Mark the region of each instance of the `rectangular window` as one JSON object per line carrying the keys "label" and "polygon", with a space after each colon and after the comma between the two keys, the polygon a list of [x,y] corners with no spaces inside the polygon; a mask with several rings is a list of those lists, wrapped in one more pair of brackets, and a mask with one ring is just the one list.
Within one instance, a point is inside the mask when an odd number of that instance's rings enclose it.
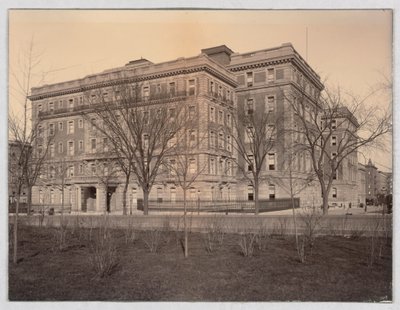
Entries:
{"label": "rectangular window", "polygon": [[39,104],[37,107],[37,115],[39,115],[39,114],[42,110],[42,104]]}
{"label": "rectangular window", "polygon": [[157,84],[156,87],[156,94],[159,95],[161,94],[161,84]]}
{"label": "rectangular window", "polygon": [[218,97],[221,98],[222,96],[222,87],[223,86],[219,85],[218,90]]}
{"label": "rectangular window", "polygon": [[176,111],[176,109],[174,108],[170,108],[169,111],[169,116],[172,121],[175,117]]}
{"label": "rectangular window", "polygon": [[90,167],[91,165],[91,171],[92,175],[95,175],[96,173],[96,167],[95,163],[91,163]]}
{"label": "rectangular window", "polygon": [[69,141],[68,144],[68,155],[73,156],[74,154],[74,143],[73,141]]}
{"label": "rectangular window", "polygon": [[43,137],[43,128],[40,124],[38,127],[38,135],[39,137]]}
{"label": "rectangular window", "polygon": [[175,96],[175,89],[176,85],[175,87],[175,82],[170,82],[169,85],[169,93],[171,96]]}
{"label": "rectangular window", "polygon": [[188,94],[189,96],[194,95],[195,95],[196,92],[195,81],[196,80],[192,79],[188,81]]}
{"label": "rectangular window", "polygon": [[74,175],[74,166],[69,166],[68,171],[68,175],[69,177],[73,177]]}
{"label": "rectangular window", "polygon": [[79,150],[82,151],[83,149],[83,140],[80,140],[79,143]]}
{"label": "rectangular window", "polygon": [[227,161],[227,175],[230,176],[232,175],[232,165],[231,161]]}
{"label": "rectangular window", "polygon": [[189,159],[189,173],[195,173],[196,171],[196,163],[195,159]]}
{"label": "rectangular window", "polygon": [[177,165],[176,167],[176,161],[175,159],[171,159],[169,162],[169,175],[171,176],[175,176],[176,174]]}
{"label": "rectangular window", "polygon": [[144,86],[143,89],[143,98],[144,100],[148,100],[150,93],[150,91],[149,86]]}
{"label": "rectangular window", "polygon": [[49,104],[49,110],[50,112],[54,112],[54,104],[55,103],[51,102]]}
{"label": "rectangular window", "polygon": [[332,120],[331,125],[331,129],[334,130],[335,130],[337,125],[337,121],[336,120]]}
{"label": "rectangular window", "polygon": [[254,111],[254,100],[252,99],[247,99],[247,105],[246,109],[247,107],[246,114],[248,115],[252,115]]}
{"label": "rectangular window", "polygon": [[268,166],[269,170],[275,170],[275,153],[268,153]]}
{"label": "rectangular window", "polygon": [[83,119],[79,119],[78,121],[78,125],[81,130],[83,127]]}
{"label": "rectangular window", "polygon": [[228,113],[226,117],[226,123],[228,127],[231,127],[231,115]]}
{"label": "rectangular window", "polygon": [[275,185],[271,184],[269,186],[269,199],[275,199]]}
{"label": "rectangular window", "polygon": [[50,203],[53,204],[55,203],[55,194],[54,190],[51,190],[50,193]]}
{"label": "rectangular window", "polygon": [[247,87],[252,87],[253,85],[253,72],[247,72],[246,77],[247,77],[246,82],[247,80]]}
{"label": "rectangular window", "polygon": [[214,131],[211,131],[210,134],[210,147],[215,147],[215,135]]}
{"label": "rectangular window", "polygon": [[189,133],[189,142],[191,147],[194,147],[196,143],[196,131],[194,130],[190,130]]}
{"label": "rectangular window", "polygon": [[223,111],[218,111],[218,120],[220,124],[223,124],[224,122],[223,115]]}
{"label": "rectangular window", "polygon": [[245,138],[246,139],[244,139],[246,143],[252,143],[254,138],[254,127],[250,126],[249,125],[246,129]]}
{"label": "rectangular window", "polygon": [[267,99],[267,107],[266,111],[270,113],[274,112],[275,108],[275,97],[273,96],[268,96]]}
{"label": "rectangular window", "polygon": [[337,198],[337,188],[333,187],[335,188],[332,188],[332,198]]}
{"label": "rectangular window", "polygon": [[211,94],[214,94],[215,93],[215,89],[214,82],[212,81],[210,81],[210,90]]}
{"label": "rectangular window", "polygon": [[91,149],[92,153],[96,151],[96,138],[92,138],[91,141]]}
{"label": "rectangular window", "polygon": [[213,122],[215,121],[215,109],[214,107],[210,107],[210,121],[214,121]]}
{"label": "rectangular window", "polygon": [[149,136],[148,134],[144,134],[143,137],[143,147],[146,151],[148,149],[149,145]]}
{"label": "rectangular window", "polygon": [[273,82],[274,80],[274,69],[272,68],[270,69],[268,69],[267,72],[267,78],[268,82]]}
{"label": "rectangular window", "polygon": [[276,136],[276,132],[275,125],[268,125],[268,133],[270,137],[270,140],[273,140],[271,141],[275,140]]}
{"label": "rectangular window", "polygon": [[331,136],[331,144],[332,146],[336,146],[337,144],[337,137],[335,136]]}
{"label": "rectangular window", "polygon": [[214,158],[210,158],[210,173],[211,175],[215,175],[215,160]]}
{"label": "rectangular window", "polygon": [[58,129],[59,131],[63,131],[63,122],[59,122],[58,125]]}
{"label": "rectangular window", "polygon": [[337,180],[337,171],[335,171],[337,170],[333,171],[333,175],[332,179],[335,180]]}
{"label": "rectangular window", "polygon": [[52,142],[50,145],[50,157],[54,157],[55,155],[55,146]]}
{"label": "rectangular window", "polygon": [[93,118],[91,120],[91,130],[94,131],[96,130],[96,120],[97,119]]}
{"label": "rectangular window", "polygon": [[83,164],[79,164],[79,174],[83,174]]}
{"label": "rectangular window", "polygon": [[63,153],[63,143],[61,142],[59,142],[58,147],[58,151],[59,153]]}
{"label": "rectangular window", "polygon": [[54,124],[49,124],[49,134],[50,136],[54,135],[55,131],[54,128]]}
{"label": "rectangular window", "polygon": [[73,134],[74,132],[74,121],[72,120],[73,121],[68,121],[68,134]]}
{"label": "rectangular window", "polygon": [[74,107],[74,104],[73,99],[69,99],[69,108],[71,111]]}
{"label": "rectangular window", "polygon": [[253,187],[252,186],[248,186],[248,199],[249,201],[253,201],[254,199]]}
{"label": "rectangular window", "polygon": [[254,159],[253,155],[247,155],[247,162],[248,160],[247,164],[248,168],[247,166],[247,171],[253,171],[254,163]]}
{"label": "rectangular window", "polygon": [[226,147],[228,151],[231,151],[232,150],[231,143],[231,136],[229,135],[227,135],[227,143]]}
{"label": "rectangular window", "polygon": [[219,147],[220,149],[224,149],[224,135],[221,131],[219,134]]}
{"label": "rectangular window", "polygon": [[149,124],[149,113],[148,111],[144,111],[143,114],[143,123],[145,124]]}
{"label": "rectangular window", "polygon": [[195,117],[195,113],[196,111],[195,106],[189,106],[189,117],[190,119],[194,119]]}
{"label": "rectangular window", "polygon": [[79,97],[79,104],[82,105],[83,105],[83,97],[81,97],[83,96]]}

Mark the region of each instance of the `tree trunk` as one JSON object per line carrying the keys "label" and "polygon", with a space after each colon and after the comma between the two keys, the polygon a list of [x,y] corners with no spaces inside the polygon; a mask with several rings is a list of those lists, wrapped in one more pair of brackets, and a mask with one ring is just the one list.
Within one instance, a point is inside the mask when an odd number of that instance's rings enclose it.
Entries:
{"label": "tree trunk", "polygon": [[258,178],[255,178],[254,183],[254,192],[255,208],[255,215],[258,215],[259,213],[259,185]]}
{"label": "tree trunk", "polygon": [[184,257],[187,258],[188,256],[188,240],[187,223],[187,218],[186,201],[186,188],[183,189],[184,205]]}
{"label": "tree trunk", "polygon": [[290,169],[289,173],[290,191],[291,202],[292,206],[293,218],[295,233],[295,239],[297,252],[299,253],[299,247],[298,236],[297,223],[295,210],[295,206],[293,188],[293,183],[292,172]]}
{"label": "tree trunk", "polygon": [[31,214],[32,204],[32,187],[30,186],[28,186],[27,191],[27,214],[29,215]]}
{"label": "tree trunk", "polygon": [[16,206],[13,231],[13,263],[16,264],[17,262],[17,257],[18,239],[18,218],[20,199],[20,195],[17,195]]}
{"label": "tree trunk", "polygon": [[[125,184],[123,190],[123,215],[127,215],[127,194],[129,183],[129,176],[125,182]],[[132,216],[132,206],[130,206],[130,213]]]}
{"label": "tree trunk", "polygon": [[322,190],[323,206],[323,215],[329,214],[328,213],[328,201],[329,191],[325,189]]}
{"label": "tree trunk", "polygon": [[143,189],[143,194],[144,198],[143,203],[143,209],[144,215],[148,215],[148,206],[149,200],[148,202],[149,195],[149,191],[147,189]]}

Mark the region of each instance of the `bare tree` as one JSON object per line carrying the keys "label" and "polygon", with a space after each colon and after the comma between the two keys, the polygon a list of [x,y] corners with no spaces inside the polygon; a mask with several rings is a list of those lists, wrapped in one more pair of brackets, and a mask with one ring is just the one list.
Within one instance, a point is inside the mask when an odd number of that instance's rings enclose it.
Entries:
{"label": "bare tree", "polygon": [[111,184],[116,181],[116,180],[120,174],[121,169],[116,160],[111,154],[104,159],[99,162],[99,166],[96,170],[96,174],[98,178],[100,184],[104,185],[105,191],[105,208],[104,212],[110,212],[109,208],[108,210],[110,195],[112,195],[108,191]]}
{"label": "bare tree", "polygon": [[294,167],[298,158],[299,153],[304,153],[305,150],[300,146],[295,144],[285,149],[285,158],[283,164],[284,168],[281,175],[274,180],[284,190],[290,195],[291,201],[293,221],[295,232],[295,240],[297,253],[300,261],[304,262],[305,258],[304,251],[304,242],[300,246],[299,239],[298,228],[297,223],[295,197],[303,191],[315,181],[315,174],[313,170],[309,169],[301,172],[295,171]]}
{"label": "bare tree", "polygon": [[319,182],[323,201],[323,211],[325,215],[328,210],[328,197],[338,170],[345,159],[356,158],[357,151],[361,148],[375,146],[379,143],[380,138],[391,131],[391,112],[376,107],[372,108],[366,108],[366,101],[377,91],[374,91],[361,99],[348,95],[343,95],[340,89],[333,91],[326,89],[319,98],[316,105],[311,103],[308,95],[305,91],[299,92],[295,91],[285,98],[289,103],[294,114],[293,119],[294,125],[292,129],[295,136],[295,144],[302,147],[310,156],[312,167]]}
{"label": "bare tree", "polygon": [[181,124],[184,125],[181,130],[177,132],[172,140],[170,140],[170,150],[165,158],[163,162],[167,172],[172,179],[176,182],[183,192],[184,222],[184,256],[188,258],[188,240],[187,217],[187,191],[190,189],[197,178],[207,167],[206,162],[201,163],[199,159],[199,149],[204,140],[204,136],[200,134],[193,116],[189,116],[190,111],[185,111],[185,113],[181,113],[181,118],[184,118]]}
{"label": "bare tree", "polygon": [[236,162],[237,167],[242,173],[244,177],[252,186],[254,190],[255,214],[259,214],[259,187],[262,180],[268,177],[262,170],[266,161],[267,156],[276,146],[275,142],[277,130],[277,121],[279,117],[277,112],[267,111],[262,107],[256,107],[256,109],[250,106],[238,110],[238,117],[234,121],[235,134],[233,134],[233,146],[236,150],[238,155]]}
{"label": "bare tree", "polygon": [[[149,98],[146,94],[142,94],[142,88],[139,82],[121,83],[108,89],[99,89],[87,92],[85,97],[90,105],[82,114],[89,122],[103,137],[108,139],[113,148],[109,151],[114,153],[125,176],[125,185],[123,203],[125,215],[126,213],[126,193],[132,173],[136,178],[142,189],[144,200],[143,204],[144,214],[148,215],[148,202],[149,194],[156,178],[164,157],[170,149],[169,142],[182,127],[183,123],[179,116],[183,110],[182,97],[170,98],[169,94],[162,94],[155,98]],[[172,112],[175,116],[171,117]]]}
{"label": "bare tree", "polygon": [[10,173],[17,182],[17,192],[16,207],[14,223],[14,240],[13,263],[17,262],[18,219],[19,207],[19,203],[22,187],[26,185],[27,191],[27,201],[28,215],[30,211],[32,203],[32,189],[43,168],[43,164],[48,152],[50,144],[53,138],[51,134],[45,134],[43,123],[39,120],[34,123],[30,123],[32,110],[29,99],[30,91],[33,83],[36,82],[34,78],[34,72],[40,64],[41,54],[36,52],[33,37],[26,49],[21,49],[21,54],[16,65],[10,65],[11,80],[10,85],[10,93],[15,103],[18,110],[22,108],[22,111],[10,110],[8,119],[9,127],[9,137],[16,142],[17,150],[15,153],[18,158],[14,159],[16,163]]}

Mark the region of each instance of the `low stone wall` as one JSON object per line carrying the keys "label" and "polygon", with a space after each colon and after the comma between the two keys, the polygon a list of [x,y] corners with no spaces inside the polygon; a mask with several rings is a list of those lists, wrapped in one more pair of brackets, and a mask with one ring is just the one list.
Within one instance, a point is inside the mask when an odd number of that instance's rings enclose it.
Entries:
{"label": "low stone wall", "polygon": [[[212,215],[194,215],[188,214],[187,219],[188,226],[191,231],[195,231],[206,232],[215,229],[232,233],[255,232],[262,232],[281,235],[294,234],[295,229],[294,224],[293,217],[289,215],[265,215],[259,216],[242,214],[238,215],[210,214]],[[330,215],[326,216],[314,215],[302,215],[296,217],[298,233],[306,232],[313,228],[316,235],[333,235],[356,236],[376,234],[388,236],[392,236],[392,215]],[[63,222],[70,228],[94,228],[99,227],[107,223],[108,227],[113,228],[126,228],[131,227],[135,229],[142,230],[160,229],[161,230],[183,230],[183,215],[164,215],[160,214],[147,216],[139,215],[124,216],[122,215],[81,215],[63,215]],[[60,227],[61,215],[47,216],[42,217],[34,214],[34,216],[19,216],[19,222],[23,225],[29,225],[47,227]],[[14,216],[10,216],[9,221],[11,225],[14,220]]]}

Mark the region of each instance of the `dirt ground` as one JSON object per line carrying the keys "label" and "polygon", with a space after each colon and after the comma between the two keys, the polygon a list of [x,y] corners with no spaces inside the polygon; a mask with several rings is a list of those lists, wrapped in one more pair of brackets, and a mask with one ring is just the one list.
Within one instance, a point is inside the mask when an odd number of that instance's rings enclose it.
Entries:
{"label": "dirt ground", "polygon": [[83,230],[67,232],[65,246],[61,251],[58,247],[56,228],[23,227],[20,228],[19,255],[19,264],[13,265],[11,258],[11,246],[9,265],[9,299],[13,301],[64,300],[91,301],[95,300],[122,301],[348,301],[371,302],[392,300],[392,253],[391,240],[374,240],[374,263],[370,267],[371,238],[350,238],[327,236],[317,238],[312,249],[306,248],[306,263],[299,263],[293,236],[266,236],[260,249],[256,242],[253,256],[249,257],[242,256],[239,244],[239,235],[232,234],[224,235],[221,243],[215,241],[212,253],[206,250],[207,234],[191,233],[189,241],[189,257],[185,259],[183,255],[180,232],[164,232],[160,235],[158,252],[152,254],[144,242],[150,240],[149,234],[144,232],[136,232],[134,240],[126,240],[125,230],[112,230],[112,243],[116,246],[118,263],[109,276],[99,277],[93,269],[90,258],[94,238],[96,231]]}

